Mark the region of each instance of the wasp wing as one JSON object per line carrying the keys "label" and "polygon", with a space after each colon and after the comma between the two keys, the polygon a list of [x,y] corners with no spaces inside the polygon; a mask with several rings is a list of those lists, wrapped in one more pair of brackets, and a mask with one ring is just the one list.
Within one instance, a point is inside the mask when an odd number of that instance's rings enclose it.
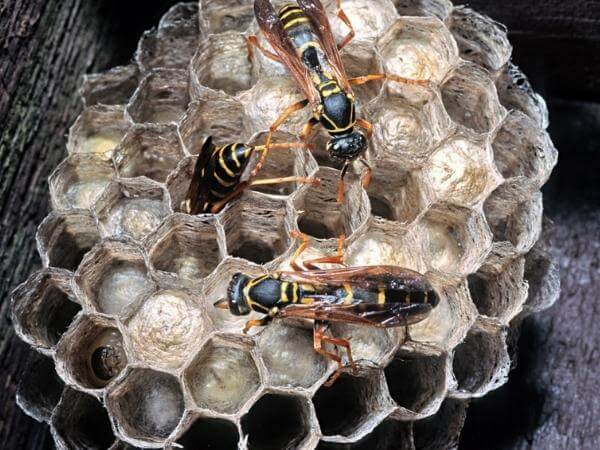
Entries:
{"label": "wasp wing", "polygon": [[305,96],[313,106],[319,103],[319,96],[308,71],[301,60],[283,28],[283,25],[269,0],[255,0],[254,5],[255,16],[263,34],[267,39],[276,53],[292,75]]}
{"label": "wasp wing", "polygon": [[348,284],[353,287],[369,290],[376,290],[383,286],[387,289],[411,291],[420,290],[430,290],[431,286],[422,274],[399,266],[383,265],[367,266],[346,267],[331,269],[296,271],[286,271],[280,272],[281,280],[316,285],[332,285],[341,286]]}
{"label": "wasp wing", "polygon": [[191,214],[197,214],[205,212],[203,206],[208,201],[209,195],[208,168],[211,156],[214,152],[215,146],[212,141],[212,137],[208,136],[205,140],[198,155],[186,199],[189,203],[189,209]]}
{"label": "wasp wing", "polygon": [[383,304],[363,303],[348,305],[333,305],[321,302],[310,305],[290,305],[280,311],[277,317],[286,318],[299,318],[337,322],[369,326],[380,328],[390,328],[415,324],[425,319],[433,307],[429,304],[417,303],[410,304],[398,303],[387,303]]}
{"label": "wasp wing", "polygon": [[320,0],[296,0],[299,5],[312,22],[313,29],[319,38],[326,56],[337,76],[338,81],[342,84],[346,91],[352,92],[352,89],[348,81],[343,62],[339,53],[337,43],[336,43],[326,11]]}

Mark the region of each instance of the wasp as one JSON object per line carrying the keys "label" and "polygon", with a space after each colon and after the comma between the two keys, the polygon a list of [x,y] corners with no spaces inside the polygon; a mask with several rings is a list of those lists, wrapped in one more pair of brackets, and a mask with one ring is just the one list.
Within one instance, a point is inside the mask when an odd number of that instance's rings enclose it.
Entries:
{"label": "wasp", "polygon": [[338,264],[343,266],[343,236],[339,239],[337,255],[305,261],[301,264],[297,263],[298,257],[308,246],[308,236],[295,232],[291,234],[302,241],[290,263],[293,270],[275,272],[254,278],[241,273],[234,274],[229,285],[226,298],[215,302],[216,307],[229,310],[231,314],[239,316],[246,315],[253,311],[264,314],[261,319],[249,320],[244,327],[244,334],[256,326],[266,326],[273,318],[290,319],[308,319],[313,321],[313,343],[315,351],[338,364],[337,370],[327,382],[328,387],[341,375],[345,368],[339,355],[322,348],[325,342],[345,349],[349,365],[356,371],[356,365],[352,357],[351,347],[348,340],[326,335],[330,322],[340,322],[381,328],[406,327],[408,339],[408,326],[424,320],[439,301],[439,296],[424,276],[414,271],[396,266],[386,265],[321,269],[317,264]]}
{"label": "wasp", "polygon": [[[253,47],[257,48],[267,57],[285,65],[294,78],[306,98],[286,108],[271,126],[265,144],[265,149],[256,167],[263,164],[268,152],[272,135],[287,119],[290,115],[310,104],[313,115],[302,131],[300,136],[303,141],[307,140],[316,125],[322,125],[331,137],[327,145],[327,150],[331,158],[343,162],[338,190],[337,201],[342,202],[344,195],[344,178],[350,163],[359,158],[366,169],[362,183],[365,188],[370,183],[371,169],[363,156],[367,148],[367,140],[372,134],[372,126],[366,119],[356,118],[355,108],[356,100],[351,86],[363,84],[370,81],[386,79],[408,84],[427,85],[427,81],[409,79],[389,74],[373,74],[347,79],[339,51],[353,39],[355,33],[351,23],[337,0],[337,15],[350,30],[340,43],[336,44],[325,9],[319,0],[299,0],[295,3],[286,4],[276,13],[269,0],[255,0],[254,9],[259,27],[273,49],[274,53],[263,47],[255,36],[247,37],[248,57],[252,59]],[[355,128],[361,128],[365,134]]]}
{"label": "wasp", "polygon": [[[252,186],[293,182],[300,183],[319,184],[319,180],[311,178],[296,176],[274,178],[257,180],[253,179],[257,171],[252,171],[247,181],[241,181],[242,176],[254,152],[264,152],[265,146],[252,146],[240,143],[234,143],[219,147],[215,146],[210,135],[204,142],[197,159],[186,198],[182,203],[181,209],[190,214],[217,213],[230,201],[241,194],[245,189]],[[271,143],[272,148],[291,148],[295,147],[304,148],[304,143]]]}

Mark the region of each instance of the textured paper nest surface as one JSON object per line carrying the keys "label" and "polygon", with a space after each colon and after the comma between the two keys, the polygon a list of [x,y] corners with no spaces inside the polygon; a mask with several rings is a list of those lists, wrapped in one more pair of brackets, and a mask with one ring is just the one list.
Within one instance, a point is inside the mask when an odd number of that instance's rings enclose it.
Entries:
{"label": "textured paper nest surface", "polygon": [[[40,352],[36,367],[24,381],[17,400],[26,412],[49,423],[59,448],[160,447],[180,444],[188,448],[415,448],[453,448],[466,413],[466,399],[482,396],[506,382],[511,363],[507,340],[510,325],[554,303],[559,292],[556,268],[540,242],[543,186],[556,162],[557,153],[545,130],[549,120],[544,102],[510,60],[511,50],[504,27],[473,11],[442,0],[345,0],[341,4],[356,29],[356,38],[341,52],[349,77],[381,72],[430,81],[428,89],[388,82],[357,87],[359,114],[374,123],[374,133],[367,157],[374,170],[372,185],[363,190],[357,172],[350,175],[345,203],[335,203],[339,167],[327,158],[323,131],[313,137],[314,152],[273,150],[260,177],[296,175],[320,177],[321,187],[284,185],[247,192],[218,215],[190,216],[179,211],[198,151],[207,134],[219,144],[234,142],[262,143],[267,129],[285,107],[302,97],[283,67],[257,54],[252,64],[247,61],[244,36],[257,32],[250,0],[220,0],[176,5],[140,41],[134,64],[87,76],[80,92],[86,107],[69,132],[67,157],[49,179],[53,210],[39,227],[37,240],[44,267],[16,290],[12,302],[18,335]],[[342,325],[332,327],[337,336],[349,338],[361,369],[358,376],[345,375],[330,389],[322,385],[335,368],[312,350],[312,334],[305,324],[276,322],[245,337],[240,333],[245,321],[211,307],[224,293],[233,272],[255,275],[286,266],[297,244],[288,235],[294,229],[313,236],[307,257],[334,252],[336,235],[347,234],[346,263],[353,265],[394,264],[426,273],[442,298],[430,317],[410,330],[414,342],[406,344],[403,330],[380,330]],[[99,382],[88,364],[92,350],[107,343],[122,342],[128,366],[107,384]],[[310,112],[303,111],[285,123],[275,140],[294,141]],[[330,15],[336,38],[345,35],[344,24]]]}

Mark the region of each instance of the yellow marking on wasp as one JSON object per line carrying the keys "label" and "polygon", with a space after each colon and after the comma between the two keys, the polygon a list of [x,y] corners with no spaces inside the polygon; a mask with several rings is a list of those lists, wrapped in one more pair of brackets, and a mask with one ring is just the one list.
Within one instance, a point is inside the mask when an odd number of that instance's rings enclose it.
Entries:
{"label": "yellow marking on wasp", "polygon": [[295,14],[300,13],[304,15],[302,9],[298,7],[293,7],[293,6],[284,12],[280,11],[279,18],[282,22],[283,21],[288,17],[291,15]]}
{"label": "yellow marking on wasp", "polygon": [[331,85],[337,85],[337,82],[334,80],[328,80],[323,82],[318,85],[318,89],[323,89]]}
{"label": "yellow marking on wasp", "polygon": [[235,177],[235,173],[232,171],[230,169],[226,164],[224,158],[224,151],[223,153],[224,148],[221,148],[221,150],[219,154],[219,163],[220,165],[227,174],[231,177]]}
{"label": "yellow marking on wasp", "polygon": [[354,123],[350,122],[346,127],[338,127],[327,115],[323,113],[322,116],[323,117],[330,123],[332,127],[331,128],[327,128],[327,132],[328,131],[332,133],[340,133],[348,130],[354,127]]}
{"label": "yellow marking on wasp", "polygon": [[293,4],[290,3],[282,6],[279,11],[279,14],[282,14],[291,9],[299,9],[299,7],[297,5]]}
{"label": "yellow marking on wasp", "polygon": [[282,282],[281,285],[281,294],[280,292],[281,301],[284,303],[290,302],[287,294],[287,288],[289,284],[289,282]]}
{"label": "yellow marking on wasp", "polygon": [[321,90],[321,94],[326,98],[334,94],[340,93],[341,91],[342,90],[338,87],[340,86],[336,86],[332,89],[326,90]]}
{"label": "yellow marking on wasp", "polygon": [[235,144],[231,150],[232,158],[239,169],[241,166],[241,164],[238,158],[237,153],[237,149],[239,146],[239,144]]}
{"label": "yellow marking on wasp", "polygon": [[301,55],[309,48],[311,48],[320,49],[320,45],[317,42],[313,41],[309,41],[300,46],[297,50],[297,52]]}
{"label": "yellow marking on wasp", "polygon": [[300,18],[294,19],[285,24],[283,28],[286,30],[297,25],[304,23],[308,23],[309,21],[310,20],[306,17],[302,17]]}
{"label": "yellow marking on wasp", "polygon": [[218,198],[222,198],[225,197],[226,194],[218,192],[212,189],[210,191],[212,195]]}
{"label": "yellow marking on wasp", "polygon": [[428,302],[428,292],[426,289],[424,292],[424,303],[427,304],[428,304],[429,300]]}
{"label": "yellow marking on wasp", "polygon": [[292,301],[293,303],[297,303],[298,301],[299,287],[297,283],[293,283],[292,286]]}
{"label": "yellow marking on wasp", "polygon": [[235,181],[228,182],[224,180],[220,177],[216,171],[212,173],[214,174],[213,175],[216,179],[219,184],[224,187],[229,187],[237,183],[237,181],[233,180]]}
{"label": "yellow marking on wasp", "polygon": [[343,286],[345,290],[347,295],[345,296],[343,300],[344,304],[350,304],[353,300],[353,292],[352,288],[349,283],[344,283]]}
{"label": "yellow marking on wasp", "polygon": [[386,301],[385,290],[384,288],[379,288],[378,295],[378,304],[385,304]]}
{"label": "yellow marking on wasp", "polygon": [[314,298],[308,297],[303,297],[301,300],[301,304],[309,305],[314,303]]}
{"label": "yellow marking on wasp", "polygon": [[309,292],[313,292],[315,291],[315,287],[313,285],[307,284],[301,284],[302,289],[305,291]]}

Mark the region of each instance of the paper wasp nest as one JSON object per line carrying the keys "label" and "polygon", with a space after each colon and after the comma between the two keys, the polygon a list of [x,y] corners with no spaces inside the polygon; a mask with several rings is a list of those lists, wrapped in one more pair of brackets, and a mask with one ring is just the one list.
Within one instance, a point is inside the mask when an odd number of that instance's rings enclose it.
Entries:
{"label": "paper wasp nest", "polygon": [[[313,138],[314,150],[273,150],[260,178],[293,174],[320,177],[321,186],[277,186],[247,192],[218,215],[190,216],[179,211],[201,143],[210,134],[218,145],[233,142],[261,143],[271,122],[301,94],[283,68],[257,54],[252,64],[247,61],[244,36],[257,31],[250,0],[215,0],[176,5],[141,39],[134,64],[86,77],[81,92],[85,106],[68,137],[68,155],[49,178],[53,210],[40,226],[37,239],[44,267],[14,293],[14,321],[19,335],[40,353],[17,398],[26,413],[48,422],[59,448],[143,448],[182,445],[186,448],[323,448],[437,449],[456,446],[469,398],[482,396],[506,382],[511,363],[506,340],[509,327],[525,315],[548,307],[558,296],[557,269],[539,242],[542,220],[542,188],[556,162],[557,153],[545,130],[548,120],[545,104],[510,60],[511,48],[504,28],[487,17],[444,0],[346,0],[341,3],[356,29],[356,37],[342,53],[349,76],[383,72],[431,81],[429,89],[388,82],[357,87],[360,114],[375,125],[368,158],[374,169],[372,185],[365,192],[353,173],[344,204],[334,201],[339,169],[326,155],[322,131]],[[413,343],[405,343],[404,331],[335,325],[334,334],[349,339],[361,369],[358,376],[344,374],[330,389],[322,385],[335,368],[312,350],[312,332],[302,324],[277,322],[243,337],[243,321],[211,306],[224,295],[231,275],[239,270],[254,275],[285,266],[296,246],[289,231],[298,229],[314,237],[308,256],[334,251],[337,234],[347,234],[346,262],[351,265],[394,264],[427,273],[442,299],[428,319],[410,328]],[[310,111],[302,111],[275,135],[277,142],[295,140]],[[337,38],[345,33],[343,24],[331,15]]]}

